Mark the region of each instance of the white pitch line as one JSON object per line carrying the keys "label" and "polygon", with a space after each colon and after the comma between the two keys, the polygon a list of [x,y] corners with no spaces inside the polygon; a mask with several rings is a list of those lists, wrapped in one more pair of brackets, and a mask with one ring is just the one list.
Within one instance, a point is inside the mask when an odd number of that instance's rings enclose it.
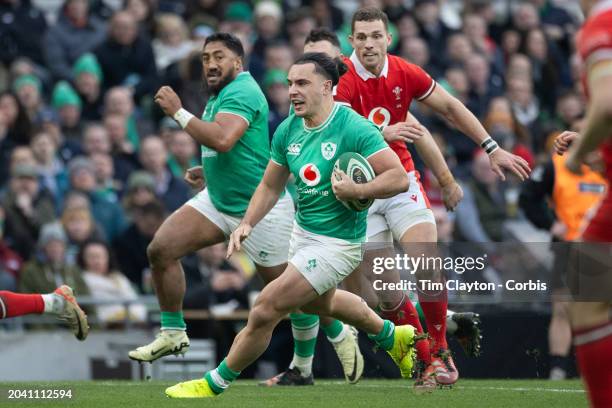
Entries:
{"label": "white pitch line", "polygon": [[585,390],[581,389],[567,389],[549,388],[535,387],[537,388],[515,387],[493,387],[471,386],[458,386],[458,388],[466,389],[485,390],[515,391],[527,391],[546,392],[569,393],[585,393]]}
{"label": "white pitch line", "polygon": [[[573,389],[551,388],[536,387],[532,388],[526,387],[504,387],[482,386],[471,386],[457,385],[455,388],[459,390],[463,389],[476,390],[516,391],[523,392],[543,392],[566,393],[585,393],[585,390],[581,389]],[[357,384],[351,387],[364,388],[375,388],[398,389],[411,390],[411,388],[405,384],[400,385],[384,384]],[[115,386],[136,387],[147,384],[147,381],[142,381],[142,383],[130,382],[132,383],[120,382],[116,382],[96,381],[92,384],[103,386]],[[330,386],[345,385],[345,382],[338,381],[336,382],[320,382],[316,383],[316,386]],[[240,382],[233,384],[232,388],[239,387],[252,387],[257,385],[250,383],[245,383]]]}
{"label": "white pitch line", "polygon": [[[585,393],[584,389],[568,389],[550,388],[536,387],[532,388],[526,387],[503,387],[481,386],[469,386],[457,385],[456,389],[488,390],[511,391],[522,391],[545,392],[568,393]],[[356,384],[355,387],[364,388],[380,388],[403,389],[409,389],[406,385],[376,384]],[[318,382],[316,386],[333,386],[347,384],[344,382],[330,382],[324,383]],[[247,385],[246,383],[241,385]]]}

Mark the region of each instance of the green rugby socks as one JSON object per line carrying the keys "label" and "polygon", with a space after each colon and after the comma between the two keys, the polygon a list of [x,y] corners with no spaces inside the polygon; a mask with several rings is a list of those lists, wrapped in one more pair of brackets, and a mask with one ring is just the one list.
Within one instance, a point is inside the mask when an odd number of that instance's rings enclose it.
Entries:
{"label": "green rugby socks", "polygon": [[186,331],[186,324],[185,324],[182,311],[176,312],[167,312],[161,311],[161,330],[179,330]]}
{"label": "green rugby socks", "polygon": [[292,330],[294,341],[294,353],[292,361],[289,368],[297,367],[302,375],[307,378],[312,372],[312,363],[315,350],[316,342],[319,326],[319,317],[316,315],[302,314],[291,313],[290,315]]}
{"label": "green rugby socks", "polygon": [[234,371],[229,368],[226,363],[226,358],[219,365],[219,366],[213,370],[206,373],[204,378],[212,390],[215,394],[219,394],[226,390],[234,380],[240,375],[240,371]]}
{"label": "green rugby socks", "polygon": [[342,324],[339,320],[335,320],[329,325],[321,325],[321,327],[330,342],[337,343],[343,340],[346,336],[347,331],[344,324]]}
{"label": "green rugby socks", "polygon": [[384,320],[383,328],[381,330],[377,335],[370,334],[367,336],[371,339],[384,350],[388,351],[393,348],[395,330],[395,326],[392,322],[388,320]]}

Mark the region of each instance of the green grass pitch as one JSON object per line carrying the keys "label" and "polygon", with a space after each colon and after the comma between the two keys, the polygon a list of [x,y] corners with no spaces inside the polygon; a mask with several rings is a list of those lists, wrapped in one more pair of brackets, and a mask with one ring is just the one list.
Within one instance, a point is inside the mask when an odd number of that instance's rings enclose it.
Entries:
{"label": "green grass pitch", "polygon": [[[92,381],[88,382],[20,383],[0,383],[0,406],[12,407],[77,407],[107,408],[208,407],[261,407],[272,408],[276,407],[291,408],[305,407],[309,408],[322,407],[383,407],[387,408],[404,407],[424,408],[463,407],[513,408],[526,407],[575,408],[588,406],[582,384],[577,380],[552,382],[541,380],[469,380],[462,380],[452,389],[438,389],[433,394],[415,395],[411,389],[411,382],[399,380],[365,380],[356,385],[349,385],[333,380],[317,380],[315,387],[287,388],[283,387],[267,388],[257,386],[254,381],[237,381],[221,396],[212,400],[171,400],[164,396],[164,388],[174,383],[164,382]],[[74,399],[59,401],[7,401],[7,390],[12,388],[29,389],[72,389]]]}

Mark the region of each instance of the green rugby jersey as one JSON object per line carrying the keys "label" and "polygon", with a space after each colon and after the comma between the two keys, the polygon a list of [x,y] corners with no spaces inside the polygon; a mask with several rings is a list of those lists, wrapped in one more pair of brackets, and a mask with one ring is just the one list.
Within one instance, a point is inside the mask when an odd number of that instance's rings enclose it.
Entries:
{"label": "green rugby jersey", "polygon": [[321,125],[308,129],[303,119],[292,114],[280,124],[274,135],[272,142],[271,158],[275,163],[287,167],[295,177],[298,197],[296,219],[297,223],[305,230],[313,233],[360,243],[365,239],[367,211],[357,212],[347,209],[334,195],[331,185],[331,178],[334,164],[339,156],[346,152],[356,152],[367,158],[381,150],[389,148],[378,128],[372,123],[348,107],[335,103],[330,115]]}
{"label": "green rugby jersey", "polygon": [[250,200],[257,186],[261,180],[270,157],[268,122],[269,108],[265,97],[258,84],[248,72],[242,72],[215,96],[211,96],[207,103],[202,117],[203,121],[214,121],[215,116],[219,113],[229,113],[237,115],[244,119],[248,124],[248,128],[244,134],[228,152],[219,152],[201,145],[201,157],[208,190],[211,200],[216,208],[221,212],[235,216],[243,216]]}

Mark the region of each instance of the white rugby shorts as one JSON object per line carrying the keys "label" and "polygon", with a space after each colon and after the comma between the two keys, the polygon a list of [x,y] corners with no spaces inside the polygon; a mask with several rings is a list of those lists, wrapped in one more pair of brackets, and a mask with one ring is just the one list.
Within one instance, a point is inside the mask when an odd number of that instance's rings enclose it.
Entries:
{"label": "white rugby shorts", "polygon": [[[243,250],[255,264],[267,267],[275,266],[288,262],[289,243],[294,221],[294,206],[290,195],[285,193],[266,216],[254,227],[249,236],[242,244]],[[241,218],[228,215],[217,210],[211,200],[207,189],[204,189],[186,203],[191,206],[222,230],[227,238],[241,222]]]}
{"label": "white rugby shorts", "polygon": [[376,199],[368,211],[367,228],[368,242],[391,242],[394,240],[399,241],[406,231],[415,225],[422,223],[431,223],[435,225],[435,220],[424,191],[415,171],[408,173],[410,183],[409,190],[392,197],[385,199]]}
{"label": "white rugby shorts", "polygon": [[295,223],[291,237],[289,253],[289,260],[312,286],[317,293],[321,295],[334,288],[350,274],[359,265],[363,258],[362,243],[354,243],[344,240],[311,233],[305,230]]}

